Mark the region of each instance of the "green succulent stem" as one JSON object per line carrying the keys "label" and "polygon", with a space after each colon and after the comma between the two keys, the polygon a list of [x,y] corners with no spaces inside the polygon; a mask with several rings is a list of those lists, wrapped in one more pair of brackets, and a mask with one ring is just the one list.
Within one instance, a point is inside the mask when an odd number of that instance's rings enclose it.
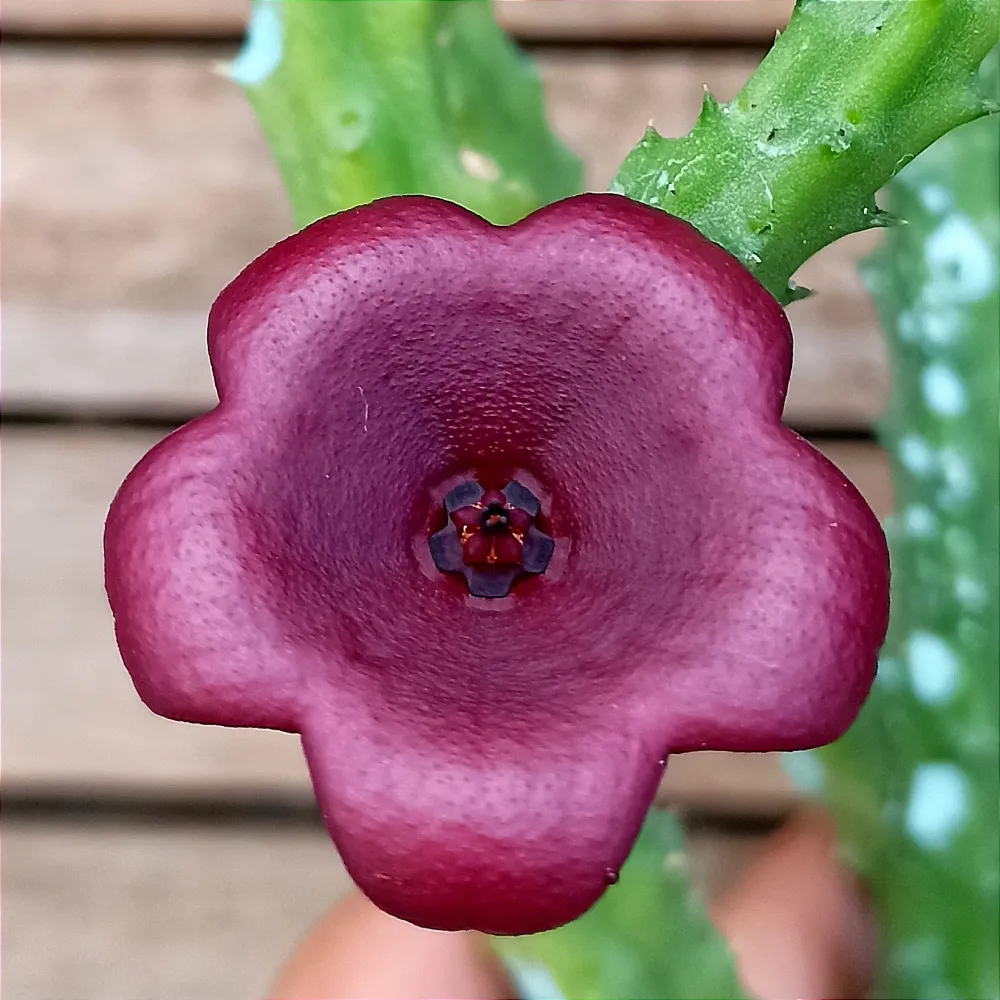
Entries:
{"label": "green succulent stem", "polygon": [[721,105],[707,92],[700,117],[688,137],[664,139],[651,128],[621,166],[611,189],[681,217],[738,257],[783,304],[799,296],[790,280],[801,264],[820,249],[849,233],[890,224],[894,219],[876,206],[875,194],[905,164],[947,131],[997,109],[980,89],[977,69],[998,38],[998,7],[995,0],[798,0],[791,21],[740,93],[729,103]]}
{"label": "green succulent stem", "polygon": [[578,192],[582,183],[581,163],[548,130],[538,74],[495,23],[487,0],[256,0],[246,44],[229,72],[242,85],[255,110],[283,178],[298,226],[377,198],[397,194],[427,194],[451,199],[499,224],[512,223],[542,205]]}

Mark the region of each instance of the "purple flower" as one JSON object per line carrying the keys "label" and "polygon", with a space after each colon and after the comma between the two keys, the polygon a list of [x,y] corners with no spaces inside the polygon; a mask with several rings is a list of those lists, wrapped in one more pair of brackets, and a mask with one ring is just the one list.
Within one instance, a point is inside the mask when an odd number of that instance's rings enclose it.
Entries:
{"label": "purple flower", "polygon": [[130,475],[111,507],[106,534],[106,581],[122,655],[143,700],[158,714],[197,722],[299,731],[325,820],[351,874],[373,901],[393,914],[426,926],[519,934],[553,927],[583,913],[617,876],[672,753],[705,749],[763,751],[802,749],[834,740],[851,724],[870,687],[887,620],[889,562],[877,519],[840,471],[779,422],[791,365],[791,332],[780,306],[736,260],[677,218],[617,196],[584,195],[544,208],[513,227],[497,228],[451,203],[420,197],[391,198],[320,221],[263,254],[222,293],[210,314],[209,347],[221,404],[156,446]]}

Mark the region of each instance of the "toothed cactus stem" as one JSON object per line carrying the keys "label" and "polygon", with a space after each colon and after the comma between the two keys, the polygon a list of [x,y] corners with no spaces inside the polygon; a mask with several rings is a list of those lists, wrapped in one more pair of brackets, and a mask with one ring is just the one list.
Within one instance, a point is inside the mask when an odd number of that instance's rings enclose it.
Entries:
{"label": "toothed cactus stem", "polygon": [[739,258],[784,305],[802,294],[788,282],[799,266],[819,249],[852,232],[889,225],[895,220],[876,205],[875,194],[903,166],[945,132],[996,108],[977,86],[977,67],[999,36],[996,0],[924,0],[916,4],[891,0],[860,3],[849,0],[799,0],[787,29],[738,96],[722,106],[708,93],[695,128],[684,139],[662,138],[651,128],[623,164],[610,189],[683,217]]}

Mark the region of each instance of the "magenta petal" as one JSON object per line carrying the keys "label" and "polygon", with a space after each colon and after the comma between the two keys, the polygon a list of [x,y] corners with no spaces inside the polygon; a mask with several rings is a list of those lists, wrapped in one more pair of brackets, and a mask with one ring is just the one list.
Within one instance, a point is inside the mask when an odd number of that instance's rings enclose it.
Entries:
{"label": "magenta petal", "polygon": [[239,559],[248,524],[232,501],[244,482],[232,459],[239,454],[242,434],[228,427],[218,411],[173,433],[142,460],[120,489],[110,512],[105,535],[106,590],[113,610],[119,648],[140,696],[155,712],[171,718],[214,724],[296,730],[302,681],[301,662],[286,637],[283,615],[290,609],[276,606],[273,592],[260,586],[259,568]]}
{"label": "magenta petal", "polygon": [[519,713],[499,713],[491,720],[476,720],[473,712],[450,716],[445,730],[434,717],[411,715],[409,706],[380,705],[364,696],[354,706],[337,691],[303,725],[303,742],[323,813],[351,876],[376,904],[399,917],[430,927],[451,930],[472,927],[495,934],[521,934],[544,930],[576,918],[592,905],[615,878],[632,845],[663,771],[663,760],[639,737],[611,729],[623,716],[549,719],[549,732],[525,726]]}
{"label": "magenta petal", "polygon": [[[587,195],[549,206],[510,228],[497,228],[449,203],[426,198],[390,198],[319,222],[262,255],[222,293],[209,318],[209,348],[221,401],[218,410],[168,438],[138,465],[111,506],[106,533],[107,586],[122,655],[141,695],[154,710],[179,719],[300,731],[329,828],[357,882],[385,909],[421,924],[520,933],[570,920],[596,899],[628,851],[667,754],[695,749],[800,749],[834,739],[852,722],[871,684],[888,612],[888,564],[882,530],[857,493],[831,464],[779,423],[791,365],[790,329],[780,307],[738,262],[677,218],[613,195]],[[526,532],[523,557],[534,569],[471,579],[450,514],[496,490],[519,507],[514,482],[540,503],[539,524]]]}
{"label": "magenta petal", "polygon": [[[691,581],[676,612],[683,623],[661,646],[662,663],[669,663],[670,697],[647,707],[672,715],[671,753],[705,748],[745,751],[795,750],[822,745],[839,737],[851,725],[874,679],[877,652],[887,629],[888,552],[874,515],[840,471],[793,433],[781,429],[770,439],[753,442],[762,474],[732,484],[729,502],[712,513],[713,536],[702,553],[703,568]],[[739,450],[738,435],[727,446]]]}

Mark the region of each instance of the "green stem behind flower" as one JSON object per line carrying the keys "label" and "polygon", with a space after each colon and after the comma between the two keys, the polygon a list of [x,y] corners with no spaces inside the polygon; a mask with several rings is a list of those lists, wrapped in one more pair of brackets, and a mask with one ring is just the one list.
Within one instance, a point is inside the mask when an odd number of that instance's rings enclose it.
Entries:
{"label": "green stem behind flower", "polygon": [[545,119],[541,86],[535,70],[493,21],[487,0],[385,0],[257,0],[245,48],[230,70],[255,109],[283,177],[299,226],[379,197],[410,193],[435,195],[456,201],[496,223],[512,223],[540,206],[578,192],[582,183],[581,163],[552,136]]}
{"label": "green stem behind flower", "polygon": [[797,297],[788,281],[801,264],[820,249],[849,233],[888,224],[892,219],[876,207],[875,194],[905,164],[947,131],[996,109],[978,87],[979,64],[998,38],[997,0],[799,0],[790,23],[741,92],[729,103],[721,106],[707,92],[701,116],[690,134],[681,139],[662,138],[651,128],[620,168],[611,189],[682,217],[739,258],[783,304]]}
{"label": "green stem behind flower", "polygon": [[576,1000],[697,1000],[716,997],[731,1000],[745,996],[737,979],[728,945],[709,920],[701,897],[690,889],[681,825],[673,814],[654,808],[649,814],[638,840],[622,870],[620,883],[610,888],[591,910],[577,920],[553,931],[524,937],[493,939],[518,984],[522,1000],[550,1000],[559,995]]}

